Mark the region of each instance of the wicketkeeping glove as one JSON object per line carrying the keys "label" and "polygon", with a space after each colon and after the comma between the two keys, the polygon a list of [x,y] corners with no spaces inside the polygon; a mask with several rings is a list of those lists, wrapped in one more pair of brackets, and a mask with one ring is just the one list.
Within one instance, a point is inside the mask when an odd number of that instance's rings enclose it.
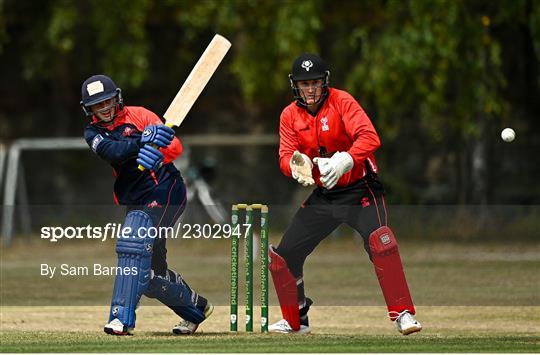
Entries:
{"label": "wicketkeeping glove", "polygon": [[298,151],[295,151],[292,156],[290,162],[292,177],[296,180],[301,184],[306,187],[314,184],[314,180],[312,177],[312,171],[313,165],[311,161],[307,155],[303,154]]}
{"label": "wicketkeeping glove", "polygon": [[141,144],[153,144],[159,147],[163,148],[168,146],[174,138],[175,132],[173,129],[165,125],[151,125],[145,127],[141,137]]}
{"label": "wicketkeeping glove", "polygon": [[164,157],[162,153],[157,149],[147,144],[140,149],[138,154],[137,163],[144,167],[145,169],[152,170],[157,170],[162,164]]}
{"label": "wicketkeeping glove", "polygon": [[336,184],[343,174],[344,174],[351,170],[354,164],[353,160],[350,154],[346,152],[337,152],[330,158],[314,158],[314,163],[318,165],[321,176],[320,180],[324,187],[328,189],[332,189]]}

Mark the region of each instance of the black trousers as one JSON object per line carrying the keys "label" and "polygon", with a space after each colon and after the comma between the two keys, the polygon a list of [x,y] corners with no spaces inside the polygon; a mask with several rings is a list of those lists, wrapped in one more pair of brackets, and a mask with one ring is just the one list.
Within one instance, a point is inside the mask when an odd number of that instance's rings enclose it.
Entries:
{"label": "black trousers", "polygon": [[[370,234],[381,226],[387,225],[387,218],[384,197],[384,190],[382,185],[375,174],[371,174],[355,183],[346,187],[328,190],[319,186],[315,189],[296,213],[276,250],[278,254],[284,258],[294,277],[299,278],[303,275],[303,265],[308,255],[312,253],[316,246],[341,224],[346,223],[360,234],[364,241],[364,247],[371,258],[368,241]],[[303,299],[303,285],[300,293],[299,298]]]}

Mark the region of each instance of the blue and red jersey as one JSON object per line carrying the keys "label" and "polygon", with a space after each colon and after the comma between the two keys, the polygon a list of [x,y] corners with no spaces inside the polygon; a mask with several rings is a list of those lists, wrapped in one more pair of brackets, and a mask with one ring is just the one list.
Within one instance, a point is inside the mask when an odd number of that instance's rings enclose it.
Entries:
{"label": "blue and red jersey", "polygon": [[164,156],[164,163],[157,171],[140,171],[136,161],[139,150],[142,146],[140,140],[143,131],[146,126],[164,124],[157,115],[143,107],[128,106],[119,111],[118,115],[111,125],[101,125],[95,117],[92,122],[86,126],[84,134],[85,139],[94,153],[112,165],[116,179],[114,187],[115,202],[124,205],[133,205],[147,203],[157,185],[172,183],[180,174],[172,163],[175,158],[181,154],[183,149],[180,141],[176,136],[168,147],[160,149]]}

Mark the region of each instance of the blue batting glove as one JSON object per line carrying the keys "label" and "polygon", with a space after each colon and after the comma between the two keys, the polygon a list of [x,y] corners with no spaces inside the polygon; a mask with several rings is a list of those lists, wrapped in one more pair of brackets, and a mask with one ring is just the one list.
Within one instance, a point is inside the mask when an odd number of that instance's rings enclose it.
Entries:
{"label": "blue batting glove", "polygon": [[144,167],[146,169],[151,170],[155,170],[159,169],[163,161],[164,157],[162,153],[157,149],[147,144],[140,149],[138,154],[137,163]]}
{"label": "blue batting glove", "polygon": [[172,142],[175,133],[173,129],[165,125],[149,125],[151,126],[146,126],[142,134],[141,139],[141,144],[153,144],[159,147],[163,148],[168,146]]}

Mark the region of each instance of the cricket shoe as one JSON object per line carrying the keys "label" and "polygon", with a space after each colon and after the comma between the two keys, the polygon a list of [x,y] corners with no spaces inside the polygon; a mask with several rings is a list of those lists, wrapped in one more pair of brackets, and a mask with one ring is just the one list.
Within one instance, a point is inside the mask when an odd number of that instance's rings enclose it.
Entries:
{"label": "cricket shoe", "polygon": [[407,335],[422,330],[422,325],[415,319],[414,315],[410,314],[407,310],[402,312],[401,312],[397,319],[395,320],[398,331],[404,335]]}
{"label": "cricket shoe", "polygon": [[[185,320],[182,319],[179,324],[175,325],[172,330],[173,333],[179,335],[190,335],[194,333],[197,329],[199,325],[195,323]],[[205,317],[205,320],[211,315],[214,309],[214,307],[211,303],[207,303],[205,307],[203,312]]]}
{"label": "cricket shoe", "polygon": [[132,335],[133,329],[134,328],[129,328],[122,323],[119,319],[116,318],[104,326],[104,332],[108,334],[115,335]]}
{"label": "cricket shoe", "polygon": [[273,324],[268,327],[269,332],[277,333],[292,334],[309,334],[310,330],[309,325],[305,324],[301,324],[299,330],[295,331],[293,330],[287,321],[287,320],[283,319]]}

